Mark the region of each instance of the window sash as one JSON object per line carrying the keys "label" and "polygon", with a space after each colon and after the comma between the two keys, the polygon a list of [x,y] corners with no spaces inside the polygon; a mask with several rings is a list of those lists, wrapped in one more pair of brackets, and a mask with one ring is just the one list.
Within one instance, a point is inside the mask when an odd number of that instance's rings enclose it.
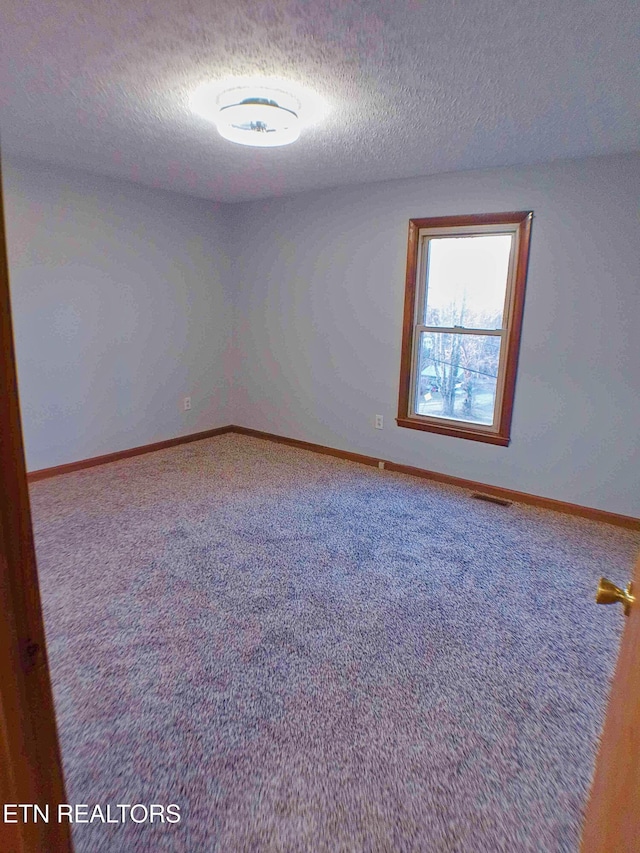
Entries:
{"label": "window sash", "polygon": [[432,238],[461,237],[503,236],[512,236],[511,245],[505,289],[505,297],[503,305],[502,328],[508,328],[510,302],[509,298],[510,288],[513,283],[518,250],[519,228],[515,225],[511,226],[499,225],[486,225],[484,226],[461,226],[449,228],[423,228],[419,230],[418,239],[418,264],[417,271],[419,284],[417,289],[414,319],[414,324],[419,324],[426,315],[428,284],[429,243]]}
{"label": "window sash", "polygon": [[[502,405],[506,362],[505,352],[506,330],[462,329],[458,327],[448,328],[417,325],[414,331],[411,380],[409,396],[409,417],[418,418],[422,421],[453,425],[464,425],[475,430],[491,433],[498,432],[500,426],[499,417]],[[418,387],[420,379],[420,348],[421,336],[423,332],[441,334],[471,334],[493,336],[501,338],[496,385],[496,392],[493,410],[493,420],[491,424],[483,424],[476,421],[471,421],[461,418],[419,414],[417,408]]]}

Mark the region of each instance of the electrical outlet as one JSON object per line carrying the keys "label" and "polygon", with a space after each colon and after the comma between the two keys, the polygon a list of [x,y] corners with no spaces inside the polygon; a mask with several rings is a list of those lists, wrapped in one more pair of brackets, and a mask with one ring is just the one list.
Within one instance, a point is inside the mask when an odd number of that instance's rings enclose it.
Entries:
{"label": "electrical outlet", "polygon": [[191,397],[189,396],[185,396],[183,400],[183,411],[187,411],[191,409]]}
{"label": "electrical outlet", "polygon": [[375,414],[375,428],[378,429],[383,429],[383,417],[381,414],[377,414],[376,416]]}

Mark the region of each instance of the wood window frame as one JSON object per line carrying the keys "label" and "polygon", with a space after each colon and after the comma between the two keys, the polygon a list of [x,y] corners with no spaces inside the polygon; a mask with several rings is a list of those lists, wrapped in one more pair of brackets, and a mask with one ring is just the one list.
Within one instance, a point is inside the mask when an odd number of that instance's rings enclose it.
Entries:
{"label": "wood window frame", "polygon": [[[398,426],[504,446],[509,446],[523,314],[533,211],[508,212],[410,219],[409,225],[400,378],[398,416],[396,420]],[[501,381],[497,394],[494,422],[490,427],[474,423],[416,414],[412,403],[413,365],[416,358],[417,318],[421,291],[419,279],[421,265],[421,230],[441,230],[443,236],[465,233],[472,234],[475,227],[488,234],[487,227],[495,227],[498,234],[501,226],[515,235],[515,248],[510,266],[503,324],[503,343],[500,357]]]}

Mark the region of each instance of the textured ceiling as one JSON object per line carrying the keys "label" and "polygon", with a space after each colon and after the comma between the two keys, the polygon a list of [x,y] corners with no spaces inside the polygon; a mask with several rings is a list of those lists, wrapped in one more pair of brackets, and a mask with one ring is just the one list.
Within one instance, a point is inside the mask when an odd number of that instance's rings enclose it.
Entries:
{"label": "textured ceiling", "polygon": [[[0,35],[0,132],[4,151],[222,201],[234,201],[293,193],[308,189],[475,168],[546,161],[552,159],[638,150],[640,107],[640,6],[633,0],[341,0],[2,0]],[[326,100],[331,110],[324,121],[306,129],[297,143],[278,149],[249,149],[222,140],[213,125],[189,112],[190,92],[204,81],[247,75],[274,75],[309,88]]]}

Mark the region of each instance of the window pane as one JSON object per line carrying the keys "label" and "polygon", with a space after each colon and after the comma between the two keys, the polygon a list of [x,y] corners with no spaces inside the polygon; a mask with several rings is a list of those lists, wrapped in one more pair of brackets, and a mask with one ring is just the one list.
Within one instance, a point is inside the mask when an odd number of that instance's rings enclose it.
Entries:
{"label": "window pane", "polygon": [[492,329],[501,329],[502,325],[512,234],[432,238],[428,240],[428,258],[424,325]]}
{"label": "window pane", "polygon": [[459,420],[487,425],[493,425],[501,336],[430,332],[421,334],[416,385],[415,410],[417,414]]}

